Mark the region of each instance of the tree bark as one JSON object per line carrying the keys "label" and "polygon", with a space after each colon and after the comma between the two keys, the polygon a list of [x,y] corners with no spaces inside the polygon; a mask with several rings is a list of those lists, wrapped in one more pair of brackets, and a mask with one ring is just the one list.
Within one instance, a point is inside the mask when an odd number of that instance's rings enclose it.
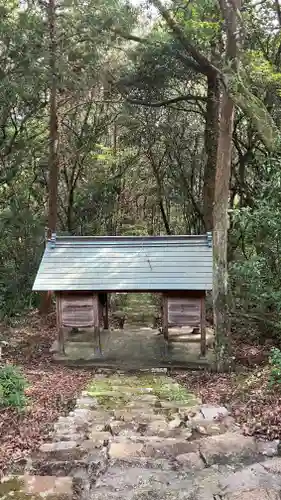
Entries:
{"label": "tree bark", "polygon": [[147,153],[147,156],[150,161],[154,176],[155,176],[157,192],[158,202],[160,210],[160,211],[167,235],[172,235],[173,233],[169,223],[169,221],[164,205],[163,198],[163,185],[159,171],[159,165],[156,165],[151,149],[149,149]]}
{"label": "tree bark", "polygon": [[207,231],[213,231],[213,214],[215,191],[215,182],[218,146],[219,134],[219,119],[220,97],[220,90],[218,77],[214,76],[209,76],[207,82],[207,106],[206,113],[205,136],[205,140],[206,162],[204,170],[203,193],[203,214],[205,229]]}
{"label": "tree bark", "polygon": [[213,239],[214,267],[213,290],[214,321],[215,335],[216,364],[218,372],[228,368],[230,361],[230,326],[228,284],[227,255],[228,231],[228,209],[229,185],[231,170],[232,134],[233,130],[234,110],[234,106],[232,101],[224,90],[222,98],[220,122],[220,133],[218,149],[215,186],[214,223]]}
{"label": "tree bark", "polygon": [[55,14],[55,0],[49,0],[49,24],[50,46],[50,99],[49,104],[50,108],[49,129],[49,205],[48,224],[49,232],[52,233],[56,231],[57,219],[57,206],[58,184],[58,161],[57,154],[58,132],[57,105],[57,86],[56,63],[56,37]]}
{"label": "tree bark", "polygon": [[172,232],[169,223],[167,215],[165,210],[163,201],[161,197],[159,197],[159,204],[160,210],[162,217],[163,222],[165,227],[166,234],[168,235],[172,235]]}
{"label": "tree bark", "polygon": [[74,187],[72,186],[71,185],[68,197],[67,216],[67,229],[69,234],[72,234],[74,229],[73,226],[73,213],[74,195]]}
{"label": "tree bark", "polygon": [[[48,217],[48,221],[47,238],[51,238],[52,233],[56,233],[57,217],[58,176],[58,161],[57,154],[58,132],[57,105],[57,86],[56,63],[56,13],[55,0],[49,0],[48,11],[49,35],[49,59],[50,81],[49,112],[49,158],[48,162],[49,178],[49,194]],[[47,292],[42,294],[40,309],[40,314],[48,314],[51,309],[51,292]]]}
{"label": "tree bark", "polygon": [[[216,366],[218,371],[229,369],[231,364],[230,326],[229,303],[227,252],[228,234],[228,212],[229,190],[231,171],[232,137],[234,125],[234,104],[224,88],[222,94],[217,161],[215,185],[214,223],[213,240],[214,262],[213,298],[214,312],[215,343],[216,361]],[[237,71],[238,61],[237,30],[237,12],[240,7],[240,0],[220,0],[221,11],[225,22],[227,39],[226,52],[226,64],[232,67],[233,71]]]}

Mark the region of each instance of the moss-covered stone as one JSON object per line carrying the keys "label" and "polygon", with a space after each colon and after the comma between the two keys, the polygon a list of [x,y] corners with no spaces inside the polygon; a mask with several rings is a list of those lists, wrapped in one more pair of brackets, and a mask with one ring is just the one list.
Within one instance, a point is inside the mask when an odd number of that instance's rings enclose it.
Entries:
{"label": "moss-covered stone", "polygon": [[72,495],[72,478],[60,478],[49,476],[33,476],[25,475],[23,476],[10,476],[2,479],[0,485],[0,500],[7,500],[11,499],[16,500],[40,500],[45,497],[49,500],[68,500]]}
{"label": "moss-covered stone", "polygon": [[155,396],[153,403],[157,408],[157,401],[160,408],[162,406],[161,401],[174,406],[188,406],[193,407],[200,403],[194,394],[188,392],[184,387],[177,383],[172,381],[172,379],[166,376],[155,376],[147,374],[136,376],[127,376],[99,379],[94,379],[87,389],[87,394],[97,400],[100,406],[109,409],[120,408],[130,401],[135,399],[139,399],[140,394],[144,394],[148,393]]}
{"label": "moss-covered stone", "polygon": [[[0,486],[0,499],[4,498],[9,495],[10,492],[15,492],[13,493],[21,492],[24,486],[24,482],[22,478],[14,476],[6,478],[5,478],[1,481]],[[9,496],[13,496],[15,495],[11,495]]]}

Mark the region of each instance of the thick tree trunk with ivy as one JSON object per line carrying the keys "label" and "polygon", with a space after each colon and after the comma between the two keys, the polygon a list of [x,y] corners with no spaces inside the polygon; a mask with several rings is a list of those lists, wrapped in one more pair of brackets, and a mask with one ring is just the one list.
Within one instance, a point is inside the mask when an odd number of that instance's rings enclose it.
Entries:
{"label": "thick tree trunk with ivy", "polygon": [[228,211],[229,185],[231,170],[231,161],[232,137],[234,118],[234,106],[232,101],[224,91],[223,93],[221,107],[220,130],[216,175],[214,214],[213,247],[214,257],[214,278],[213,293],[214,315],[215,339],[216,362],[217,370],[221,371],[230,367],[230,361],[231,357],[230,348],[230,327],[229,304],[227,257]]}
{"label": "thick tree trunk with ivy", "polygon": [[[214,272],[213,293],[214,315],[215,339],[216,366],[218,371],[229,369],[231,364],[230,321],[229,309],[228,270],[227,254],[228,232],[228,214],[229,192],[231,173],[232,138],[234,122],[234,104],[226,88],[222,88],[222,95],[217,162],[215,188],[214,221],[213,249],[214,251]],[[239,14],[240,0],[220,0],[220,7],[225,23],[227,40],[226,53],[226,64],[231,68],[234,73],[237,72],[238,64],[238,50],[237,39],[238,35],[237,18]]]}
{"label": "thick tree trunk with ivy", "polygon": [[215,189],[216,166],[217,160],[218,143],[219,133],[219,117],[220,97],[219,78],[215,75],[211,74],[207,80],[207,106],[206,113],[205,136],[205,142],[206,162],[204,170],[203,193],[203,214],[205,229],[207,231],[212,231],[213,227],[213,213]]}
{"label": "thick tree trunk with ivy", "polygon": [[[57,105],[57,86],[56,63],[56,11],[55,0],[49,0],[48,11],[49,33],[49,60],[50,82],[49,107],[49,151],[48,170],[49,174],[48,193],[49,197],[48,210],[48,219],[47,238],[51,237],[52,233],[56,232],[57,218],[58,175],[58,161],[57,154],[58,132]],[[41,305],[40,310],[41,314],[48,314],[51,309],[51,292],[49,291],[42,294]]]}

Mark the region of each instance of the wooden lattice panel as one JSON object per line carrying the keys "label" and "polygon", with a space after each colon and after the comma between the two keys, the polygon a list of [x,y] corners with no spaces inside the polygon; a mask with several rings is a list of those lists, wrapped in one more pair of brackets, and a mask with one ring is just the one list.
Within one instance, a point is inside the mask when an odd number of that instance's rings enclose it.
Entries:
{"label": "wooden lattice panel", "polygon": [[59,308],[61,323],[62,326],[69,327],[81,327],[79,328],[88,327],[95,327],[99,325],[98,306],[98,299],[97,295],[89,294],[91,295],[76,295],[73,294],[69,295],[61,295],[59,301]]}
{"label": "wooden lattice panel", "polygon": [[186,326],[197,327],[200,325],[201,311],[201,298],[196,298],[184,297],[178,296],[180,297],[168,297],[168,324],[175,326]]}

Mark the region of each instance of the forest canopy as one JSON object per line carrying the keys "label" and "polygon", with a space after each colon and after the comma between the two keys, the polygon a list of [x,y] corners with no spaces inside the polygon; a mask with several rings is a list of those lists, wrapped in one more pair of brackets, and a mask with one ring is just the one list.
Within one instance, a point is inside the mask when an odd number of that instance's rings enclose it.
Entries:
{"label": "forest canopy", "polygon": [[[280,170],[279,148],[281,109],[281,12],[279,2],[207,0],[163,3],[153,0],[147,5],[120,0],[84,1],[0,0],[1,75],[0,80],[0,231],[0,311],[2,318],[12,316],[38,304],[38,297],[31,294],[31,288],[44,247],[45,228],[50,226],[50,204],[56,199],[55,226],[58,233],[81,235],[129,235],[194,234],[214,230],[215,255],[221,270],[216,279],[221,284],[227,266],[230,273],[230,290],[219,290],[220,297],[231,292],[233,300],[227,304],[227,311],[235,318],[242,315],[247,323],[256,325],[262,340],[269,334],[280,335],[281,283],[280,258],[281,235]],[[55,176],[55,186],[50,184],[52,172]]]}

